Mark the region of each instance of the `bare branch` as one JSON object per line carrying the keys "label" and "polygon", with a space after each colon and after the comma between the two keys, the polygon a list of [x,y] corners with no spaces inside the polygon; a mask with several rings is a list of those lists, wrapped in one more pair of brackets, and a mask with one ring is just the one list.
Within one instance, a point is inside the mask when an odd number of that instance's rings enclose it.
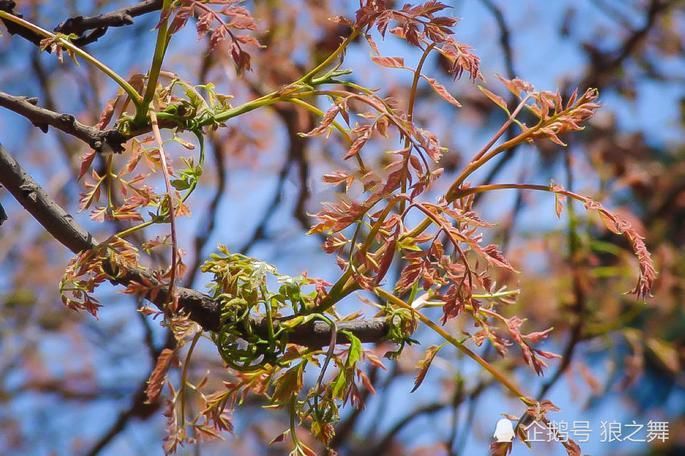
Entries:
{"label": "bare branch", "polygon": [[[162,0],[146,0],[137,4],[119,9],[114,11],[93,16],[77,16],[66,19],[55,28],[55,32],[79,35],[72,41],[75,46],[82,46],[96,41],[106,33],[109,27],[119,27],[133,24],[133,18],[160,9],[162,5]],[[4,24],[11,35],[18,35],[38,46],[44,37],[9,21],[0,20]],[[11,0],[0,0],[0,10],[8,12],[18,17],[24,17],[19,13],[15,11],[16,2]]]}
{"label": "bare branch", "polygon": [[[10,34],[20,36],[38,46],[44,37],[32,31],[18,25],[12,22],[0,19]],[[16,4],[13,0],[0,0],[0,11],[5,11],[19,18],[23,18],[24,16],[14,11]]]}
{"label": "bare branch", "polygon": [[77,121],[73,115],[53,111],[37,106],[37,99],[23,96],[15,96],[0,91],[0,105],[25,117],[44,132],[48,132],[48,127],[52,126],[85,142],[91,147],[99,152],[108,149],[120,153],[123,149],[123,144],[128,138],[115,129],[100,130]]}
{"label": "bare branch", "polygon": [[[109,27],[119,27],[133,24],[133,18],[160,9],[162,5],[162,0],[146,0],[134,5],[122,8],[114,11],[93,16],[77,16],[69,18],[58,25],[54,30],[61,33],[68,34],[76,34],[80,37],[73,42],[79,46],[91,43],[95,41],[105,34]],[[90,33],[84,34],[89,31]]]}
{"label": "bare branch", "polygon": [[172,333],[168,331],[163,345],[157,349],[152,347],[150,372],[143,378],[131,400],[131,402],[128,407],[120,412],[117,418],[108,429],[93,445],[86,455],[97,455],[122,432],[133,418],[138,418],[143,419],[147,418],[159,409],[162,402],[158,399],[152,403],[148,402],[148,397],[146,391],[148,384],[147,382],[155,365],[155,361],[164,348],[174,348],[176,341]]}
{"label": "bare branch", "polygon": [[91,235],[74,221],[71,215],[49,198],[45,191],[35,182],[7,152],[0,143],[0,182],[31,215],[57,240],[73,252],[79,252],[86,249],[92,248],[95,244]]}

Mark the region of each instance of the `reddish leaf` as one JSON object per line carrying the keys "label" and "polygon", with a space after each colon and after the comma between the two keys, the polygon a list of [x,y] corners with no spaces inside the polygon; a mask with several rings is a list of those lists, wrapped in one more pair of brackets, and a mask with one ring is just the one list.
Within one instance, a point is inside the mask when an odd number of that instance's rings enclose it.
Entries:
{"label": "reddish leaf", "polygon": [[348,151],[345,155],[343,159],[348,159],[358,154],[360,151],[368,141],[370,137],[371,133],[371,129],[368,125],[362,128],[361,133],[353,142]]}
{"label": "reddish leaf", "polygon": [[148,380],[148,384],[145,391],[146,395],[146,403],[152,403],[156,401],[160,394],[166,380],[166,376],[169,368],[170,367],[175,355],[175,351],[167,348],[164,348],[157,359],[156,364]]}
{"label": "reddish leaf", "polygon": [[397,240],[393,238],[388,245],[387,249],[380,262],[379,266],[375,280],[375,284],[378,285],[382,280],[386,274],[389,269],[391,264],[394,257]]}
{"label": "reddish leaf", "polygon": [[462,107],[461,103],[453,97],[445,87],[435,79],[423,76],[435,91],[438,95],[451,104],[457,107]]}
{"label": "reddish leaf", "polygon": [[497,266],[511,271],[516,272],[516,270],[514,269],[506,258],[495,244],[490,244],[484,248],[483,247],[483,252],[486,254],[485,259],[489,262]]}
{"label": "reddish leaf", "polygon": [[372,56],[371,58],[375,63],[385,67],[392,68],[404,68],[404,59],[400,57],[392,57]]}
{"label": "reddish leaf", "polygon": [[300,133],[300,136],[307,137],[312,137],[320,135],[327,131],[333,122],[340,111],[340,107],[337,105],[333,105],[325,114],[321,122],[318,126],[306,133]]}
{"label": "reddish leaf", "polygon": [[81,161],[80,170],[78,178],[79,180],[87,173],[91,166],[97,151],[91,149],[90,151],[85,154]]}
{"label": "reddish leaf", "polygon": [[513,445],[511,442],[492,442],[489,448],[489,456],[505,456],[509,455],[512,449]]}
{"label": "reddish leaf", "polygon": [[435,346],[435,345],[428,348],[423,359],[418,363],[419,370],[415,378],[414,386],[410,392],[414,392],[423,382],[432,362],[440,349],[442,348],[442,345]]}
{"label": "reddish leaf", "polygon": [[582,452],[580,447],[574,440],[570,439],[566,441],[562,442],[567,452],[568,456],[581,456]]}
{"label": "reddish leaf", "polygon": [[489,99],[498,106],[506,112],[508,112],[507,104],[505,100],[501,97],[492,92],[486,88],[478,84],[478,89]]}

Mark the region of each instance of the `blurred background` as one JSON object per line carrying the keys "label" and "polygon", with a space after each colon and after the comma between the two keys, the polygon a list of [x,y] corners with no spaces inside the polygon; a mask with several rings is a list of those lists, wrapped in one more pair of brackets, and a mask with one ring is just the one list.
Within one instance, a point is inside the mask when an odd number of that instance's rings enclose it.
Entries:
{"label": "blurred background", "polygon": [[[479,347],[481,355],[500,364],[533,396],[548,398],[561,409],[549,418],[576,431],[587,421],[590,431],[586,443],[576,435],[585,455],[685,455],[685,314],[683,304],[685,279],[685,2],[664,0],[446,1],[460,21],[455,36],[480,55],[486,87],[505,96],[497,75],[525,79],[539,88],[570,94],[574,88],[598,87],[602,106],[586,130],[567,138],[568,149],[549,143],[521,147],[472,177],[473,182],[556,182],[626,215],[645,237],[660,271],[654,297],[642,303],[623,293],[634,285],[636,265],[626,244],[586,217],[581,206],[556,219],[553,196],[513,192],[488,195],[477,202],[483,217],[498,225],[491,233],[521,274],[515,278],[522,293],[510,312],[527,318],[530,329],[556,328],[543,348],[564,355],[564,361],[553,360],[542,378],[514,359],[500,360],[492,347]],[[71,254],[54,240],[1,188],[0,200],[10,218],[0,227],[0,454],[160,454],[165,425],[160,404],[144,404],[142,391],[158,352],[170,342],[164,327],[135,311],[142,304],[111,287],[97,291],[103,306],[98,319],[66,309],[59,300],[58,283]],[[200,188],[193,196],[193,214],[179,221],[180,242],[189,269],[183,283],[202,290],[208,279],[199,272],[199,263],[220,244],[274,264],[282,273],[334,279],[339,272],[334,258],[322,252],[320,238],[305,235],[320,204],[337,196],[319,181],[323,173],[346,166],[338,141],[308,140],[296,134],[314,127],[316,120],[291,105],[239,117],[209,136],[208,161]],[[449,350],[441,351],[420,390],[410,394],[417,364],[425,347],[437,341],[432,334],[419,332],[417,349],[408,348],[398,361],[384,360],[387,369],[368,368],[377,394],[367,394],[364,410],[345,409],[334,443],[342,455],[485,454],[502,413],[520,415],[522,406],[468,360]],[[268,46],[253,55],[253,71],[238,79],[224,48],[210,52],[191,26],[174,37],[165,68],[197,84],[212,81],[220,92],[245,101],[290,81],[334,50],[345,30],[327,19],[335,15],[353,16],[357,1],[244,1],[259,23],[259,40]],[[0,91],[38,97],[40,106],[71,114],[92,126],[117,88],[85,64],[63,63],[3,29],[0,45]],[[103,238],[119,229],[111,224],[96,224],[77,208],[83,183],[75,181],[86,145],[53,130],[45,135],[20,116],[0,108],[0,141],[78,221]],[[444,72],[444,62],[432,56],[425,72],[443,82],[464,107],[456,111],[426,87],[420,87],[415,121],[432,130],[449,149],[441,164],[450,176],[471,158],[506,119],[467,79],[454,81]],[[266,445],[287,426],[284,415],[261,409],[258,401],[249,401],[233,415],[235,435],[182,449],[179,454],[287,454],[286,446]],[[123,75],[146,71],[154,48],[156,12],[136,17],[133,25],[113,29],[86,49]],[[29,20],[50,30],[66,18],[117,9],[134,1],[24,0],[16,7]],[[359,41],[350,48],[343,67],[353,70],[352,78],[401,100],[411,84],[411,74],[371,65],[367,43]],[[194,358],[192,375],[222,371],[221,359],[208,343]],[[402,55],[411,67],[421,55],[390,37],[380,45],[384,55]],[[511,454],[566,454],[559,443],[535,443],[531,451],[519,442]],[[656,423],[667,423],[667,439],[648,435]],[[359,295],[344,302],[347,310],[360,309]],[[392,348],[380,345],[379,356]]]}

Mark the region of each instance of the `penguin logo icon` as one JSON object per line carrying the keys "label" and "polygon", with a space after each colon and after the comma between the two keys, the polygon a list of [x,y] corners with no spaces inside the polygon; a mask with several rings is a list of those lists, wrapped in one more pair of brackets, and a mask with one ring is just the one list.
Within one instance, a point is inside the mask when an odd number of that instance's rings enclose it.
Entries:
{"label": "penguin logo icon", "polygon": [[498,443],[505,442],[512,442],[514,435],[513,425],[511,421],[506,418],[501,418],[497,423],[495,431],[493,436]]}

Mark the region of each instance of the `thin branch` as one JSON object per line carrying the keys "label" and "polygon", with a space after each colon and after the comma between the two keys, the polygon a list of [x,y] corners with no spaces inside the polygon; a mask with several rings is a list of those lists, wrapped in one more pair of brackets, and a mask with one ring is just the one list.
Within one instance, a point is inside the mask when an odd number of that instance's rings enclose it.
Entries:
{"label": "thin branch", "polygon": [[507,77],[511,79],[517,76],[514,67],[513,50],[511,42],[511,30],[506,21],[503,11],[491,0],[481,0],[481,2],[490,12],[493,16],[497,24],[499,31],[499,42],[503,53]]}
{"label": "thin branch", "polygon": [[130,392],[130,388],[126,386],[118,386],[97,388],[80,385],[71,386],[65,383],[64,379],[46,379],[42,380],[30,380],[23,384],[15,388],[2,392],[9,397],[13,397],[22,394],[29,394],[54,395],[65,401],[82,401],[87,402],[96,400],[109,399],[117,400],[121,398]]}
{"label": "thin branch", "polygon": [[645,12],[644,25],[630,33],[620,46],[610,52],[603,52],[593,46],[588,44],[585,48],[590,60],[590,65],[579,87],[595,87],[599,89],[611,84],[612,78],[626,60],[631,57],[646,39],[654,27],[658,19],[680,0],[651,0]]}
{"label": "thin branch", "polygon": [[450,402],[435,402],[421,406],[417,408],[409,414],[400,419],[383,437],[378,443],[369,449],[361,451],[357,454],[366,456],[383,454],[387,454],[396,435],[398,434],[413,421],[425,415],[432,415],[450,405]]}

